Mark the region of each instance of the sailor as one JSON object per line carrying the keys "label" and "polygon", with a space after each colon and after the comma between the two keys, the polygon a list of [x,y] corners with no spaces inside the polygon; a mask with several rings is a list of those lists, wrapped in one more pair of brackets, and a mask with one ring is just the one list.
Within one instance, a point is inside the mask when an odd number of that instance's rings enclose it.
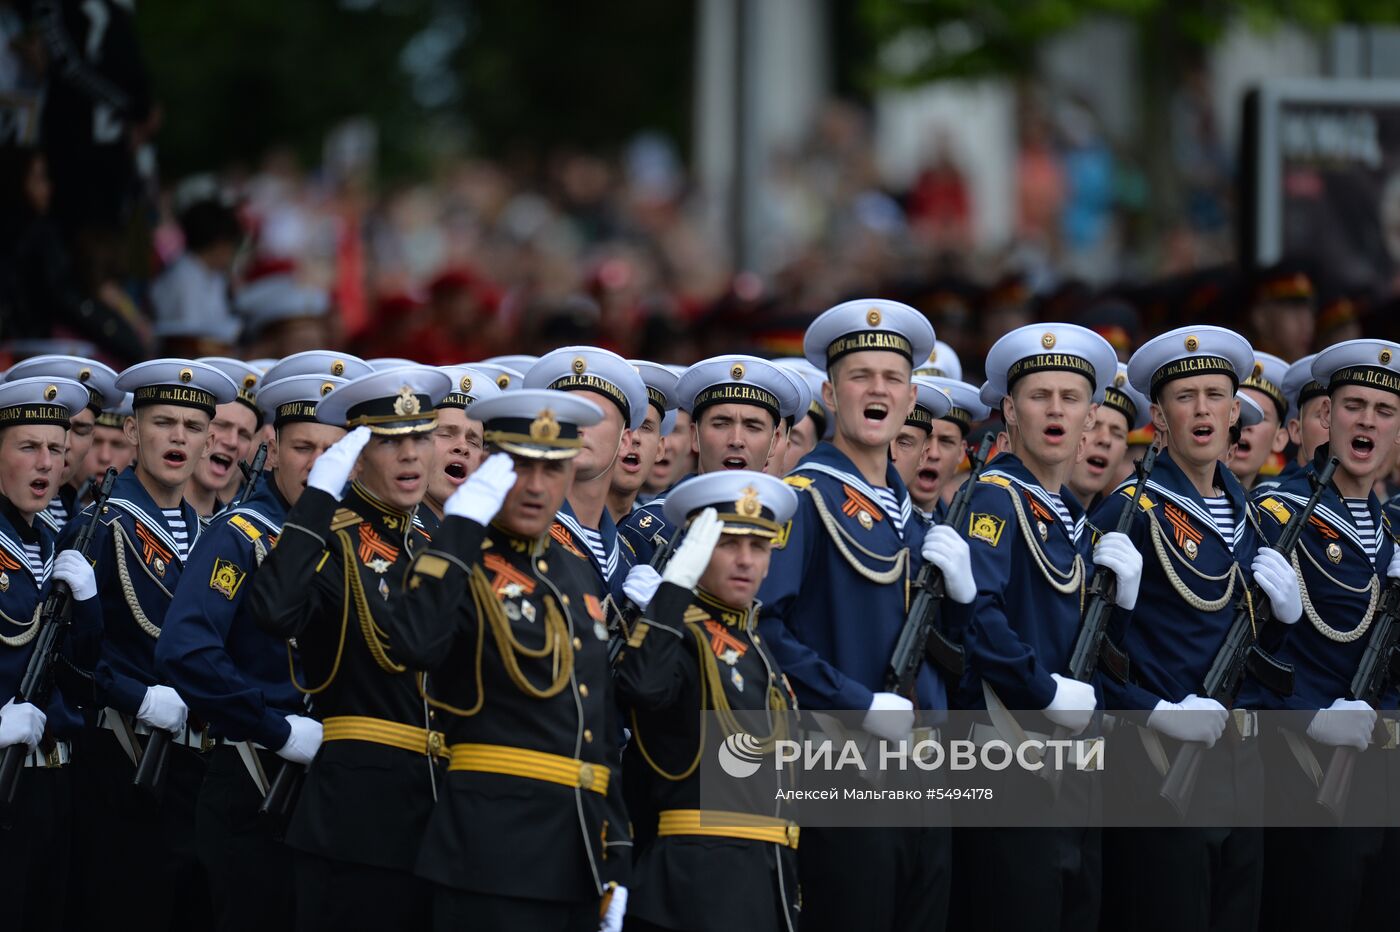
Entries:
{"label": "sailor", "polygon": [[106,471],[90,472],[87,460],[94,436],[96,423],[105,410],[121,404],[124,395],[115,388],[117,373],[102,363],[80,356],[44,355],[21,361],[9,369],[5,376],[6,382],[24,378],[62,378],[76,380],[89,390],[89,400],[83,411],[77,413],[68,432],[64,471],[51,503],[40,516],[55,534],[60,532],[71,516],[82,507],[79,494],[91,475],[102,476]]}
{"label": "sailor", "polygon": [[424,500],[425,508],[419,510],[418,518],[424,519],[429,534],[441,522],[442,505],[480,464],[484,458],[481,422],[469,415],[470,407],[478,401],[496,397],[502,393],[492,377],[480,369],[468,366],[449,366],[441,368],[452,380],[453,387],[438,404],[438,416],[433,435],[435,447],[435,463]]}
{"label": "sailor", "polygon": [[198,360],[223,372],[238,386],[238,396],[231,402],[219,406],[210,425],[208,450],[198,463],[186,491],[186,497],[205,523],[235,498],[244,478],[241,466],[251,460],[255,439],[263,424],[263,416],[256,399],[256,392],[260,377],[259,371],[247,363],[224,357],[205,357]]}
{"label": "sailor", "polygon": [[135,447],[127,439],[125,432],[125,420],[133,414],[131,393],[125,393],[121,401],[115,405],[103,409],[96,417],[92,442],[87,458],[85,471],[89,478],[85,489],[80,490],[79,501],[84,505],[90,501],[94,479],[100,480],[111,467],[122,473],[135,457]]}
{"label": "sailor", "polygon": [[[88,548],[97,579],[103,634],[95,671],[97,701],[103,708],[77,748],[80,812],[92,839],[82,871],[93,921],[160,927],[208,923],[205,882],[194,851],[195,800],[212,743],[207,732],[196,723],[187,724],[187,706],[178,693],[158,676],[154,658],[164,619],[201,526],[183,491],[207,446],[209,426],[217,406],[234,400],[238,387],[219,369],[191,360],[167,358],[140,363],[122,372],[114,384],[118,392],[132,392],[135,415],[126,422],[127,438],[138,449],[134,463],[116,481]],[[173,734],[163,795],[156,800],[132,787],[136,767],[148,735],[158,728]],[[70,545],[84,526],[91,505],[61,533],[62,546]],[[167,896],[135,898],[131,893],[155,883],[169,892]]]}
{"label": "sailor", "polygon": [[664,443],[664,439],[674,429],[678,410],[676,392],[679,377],[665,366],[641,360],[630,360],[646,385],[648,401],[647,414],[641,426],[626,440],[617,466],[612,473],[607,506],[610,516],[619,527],[633,511],[646,480],[650,475]]}
{"label": "sailor", "polygon": [[293,852],[297,930],[412,928],[427,925],[430,907],[425,886],[412,874],[418,849],[433,803],[437,764],[444,752],[440,731],[425,710],[421,682],[398,648],[391,619],[402,609],[404,576],[413,556],[427,547],[428,539],[413,519],[427,489],[432,466],[436,406],[453,385],[448,375],[428,366],[383,369],[351,380],[321,398],[315,414],[320,423],[351,430],[313,463],[299,498],[287,514],[276,546],[250,581],[249,610],[262,630],[281,639],[295,638],[300,665],[293,687],[310,698],[310,714],[322,722],[322,743],[306,776],[285,837]]}
{"label": "sailor", "polygon": [[619,729],[608,658],[604,603],[609,593],[592,560],[561,544],[551,529],[568,490],[575,460],[586,443],[581,431],[603,421],[605,408],[582,392],[525,388],[473,406],[484,426],[488,459],[444,505],[444,525],[407,574],[406,609],[395,617],[391,631],[405,662],[428,672],[429,698],[444,729],[451,761],[417,859],[417,874],[432,883],[433,929],[580,929],[620,930],[626,904],[630,841],[613,736]]}
{"label": "sailor", "polygon": [[1287,425],[1290,406],[1286,394],[1285,387],[1288,364],[1276,356],[1256,351],[1254,365],[1249,375],[1241,383],[1239,391],[1258,405],[1264,418],[1258,425],[1243,427],[1241,436],[1227,465],[1247,492],[1251,491],[1260,477],[1262,469],[1277,455],[1283,453],[1289,441]]}
{"label": "sailor", "polygon": [[[808,360],[827,369],[822,397],[837,419],[832,442],[819,443],[786,480],[798,493],[799,506],[773,553],[769,575],[760,590],[759,632],[805,708],[865,711],[864,730],[891,743],[909,738],[917,722],[916,709],[934,713],[947,708],[945,683],[928,664],[919,671],[912,697],[883,692],[886,670],[905,619],[907,586],[922,560],[931,560],[944,572],[952,605],[946,613],[958,628],[966,622],[966,607],[975,593],[966,545],[952,528],[934,527],[926,534],[916,520],[904,485],[889,459],[889,447],[916,402],[911,376],[914,360],[926,360],[935,343],[932,327],[918,311],[894,301],[867,298],[837,305],[821,314],[806,331],[803,349]],[[799,856],[803,893],[803,927],[811,929],[944,928],[949,890],[949,832],[944,828],[815,829],[805,834]]]}
{"label": "sailor", "polygon": [[[799,833],[773,796],[787,784],[763,782],[752,798],[753,816],[725,825],[719,813],[703,811],[699,770],[690,766],[698,753],[714,753],[723,736],[708,736],[700,717],[711,713],[768,744],[787,732],[785,717],[791,703],[780,672],[756,630],[756,593],[768,571],[773,541],[797,508],[794,490],[773,477],[749,471],[720,471],[690,478],[670,491],[665,506],[670,525],[686,529],[685,543],[666,567],[666,577],[618,658],[615,669],[618,695],[628,712],[631,735],[625,767],[636,772],[629,808],[640,835],[648,840],[638,853],[628,917],[628,928],[676,930],[795,930],[799,897],[796,861]],[[709,533],[710,524],[720,536],[706,565],[686,569],[685,560],[704,558],[698,539]],[[676,582],[683,571],[699,580],[694,591]]]}
{"label": "sailor", "polygon": [[967,383],[941,376],[918,376],[934,385],[950,399],[949,412],[933,421],[929,442],[908,487],[915,511],[925,525],[941,522],[948,501],[960,483],[957,479],[959,466],[964,459],[968,436],[974,425],[990,417],[990,407],[982,402],[978,388]]}
{"label": "sailor", "polygon": [[1300,359],[1288,367],[1284,377],[1283,390],[1289,405],[1287,428],[1290,445],[1297,450],[1277,476],[1259,479],[1253,491],[1253,497],[1257,499],[1268,493],[1271,489],[1294,478],[1298,473],[1311,465],[1315,449],[1328,440],[1328,432],[1322,425],[1320,415],[1321,405],[1314,403],[1327,395],[1326,387],[1313,379],[1311,367],[1317,354],[1311,354]]}
{"label": "sailor", "polygon": [[[934,424],[949,414],[952,408],[951,398],[927,377],[914,376],[913,381],[916,392],[915,405],[905,420],[905,424],[890,445],[890,459],[907,489],[911,487],[929,446],[933,441]],[[917,519],[927,527],[932,521],[921,512],[916,510]]]}
{"label": "sailor", "polygon": [[1128,382],[1126,364],[1119,363],[1113,383],[1106,388],[1104,398],[1097,410],[1093,427],[1084,434],[1082,449],[1073,466],[1066,484],[1088,514],[1103,498],[1119,484],[1132,465],[1128,457],[1128,437],[1150,423],[1150,402]]}
{"label": "sailor", "polygon": [[71,379],[19,378],[0,385],[0,486],[8,493],[0,499],[0,692],[6,700],[0,708],[0,751],[18,744],[27,750],[13,803],[0,821],[0,871],[6,879],[6,912],[13,927],[22,930],[62,930],[67,904],[71,901],[70,834],[74,808],[70,779],[71,743],[83,726],[74,697],[55,689],[44,708],[18,700],[17,692],[37,645],[42,607],[55,581],[65,581],[76,600],[64,655],[82,664],[100,636],[96,581],[88,560],[75,549],[56,553],[54,533],[40,517],[58,490],[64,467],[65,435],[71,418],[89,406],[89,388]]}
{"label": "sailor", "polygon": [[[1141,741],[1121,740],[1120,798],[1108,800],[1114,813],[1122,806],[1154,825],[1176,825],[1179,819],[1159,796],[1162,778],[1182,741],[1215,746],[1233,714],[1214,698],[1199,695],[1206,675],[1232,623],[1242,590],[1257,581],[1279,622],[1296,622],[1302,613],[1296,578],[1287,560],[1260,538],[1243,488],[1221,461],[1240,410],[1235,389],[1254,369],[1254,352],[1244,337],[1223,328],[1203,325],[1172,330],[1144,344],[1128,362],[1130,383],[1151,399],[1155,434],[1164,444],[1128,535],[1146,558],[1137,606],[1123,626],[1116,617],[1109,637],[1130,656],[1132,674],[1127,683],[1105,678],[1109,706],[1137,727]],[[1262,849],[1258,829],[1246,827],[1258,816],[1260,767],[1257,744],[1257,717],[1243,705],[1233,711],[1234,724],[1243,740],[1202,759],[1198,785],[1185,817],[1186,824],[1235,827],[1117,829],[1105,833],[1106,887],[1122,893],[1112,914],[1128,929],[1256,929]],[[1091,519],[1098,530],[1115,528],[1135,489],[1130,479],[1101,504]]]}
{"label": "sailor", "polygon": [[259,387],[258,400],[276,430],[272,470],[252,480],[256,486],[210,522],[193,551],[172,600],[156,648],[156,669],[208,726],[219,745],[210,753],[208,771],[199,791],[196,846],[209,880],[216,929],[291,929],[294,916],[291,854],[281,842],[277,820],[258,818],[258,811],[281,759],[306,766],[320,744],[321,724],[307,716],[303,698],[288,675],[288,655],[282,640],[259,630],[245,603],[253,577],[278,541],[289,509],[298,501],[315,460],[346,433],[342,427],[316,421],[316,406],[324,395],[347,382],[332,375],[311,373],[278,378]]}
{"label": "sailor", "polygon": [[[1371,746],[1378,711],[1350,694],[1351,680],[1361,661],[1382,590],[1400,575],[1400,553],[1373,487],[1388,470],[1390,455],[1400,441],[1400,345],[1380,340],[1355,340],[1333,345],[1315,356],[1311,373],[1328,391],[1319,401],[1320,418],[1331,439],[1316,449],[1315,464],[1335,455],[1340,463],[1300,538],[1291,563],[1300,580],[1305,621],[1292,629],[1275,656],[1294,667],[1293,695],[1282,697],[1252,681],[1245,682],[1239,701],[1250,708],[1298,711],[1297,721],[1266,732],[1263,741],[1270,812],[1290,815],[1300,827],[1266,829],[1263,923],[1337,928],[1354,926],[1366,913],[1366,903],[1389,890],[1387,845],[1397,834],[1374,816],[1393,802],[1385,773],[1395,740],[1380,748]],[[1319,777],[1339,746],[1365,752],[1351,791],[1355,828],[1335,829],[1331,815],[1316,804]],[[1313,490],[1307,474],[1297,474],[1257,499],[1262,536],[1275,542],[1295,510],[1305,505]],[[1388,736],[1396,735],[1396,691],[1392,684],[1380,704]]]}

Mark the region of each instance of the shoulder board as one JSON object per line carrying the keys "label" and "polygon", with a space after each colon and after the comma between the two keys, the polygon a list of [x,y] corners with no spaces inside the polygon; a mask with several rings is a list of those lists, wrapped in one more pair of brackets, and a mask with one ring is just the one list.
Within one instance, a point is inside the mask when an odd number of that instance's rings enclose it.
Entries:
{"label": "shoulder board", "polygon": [[336,531],[362,523],[364,519],[361,515],[348,508],[339,508],[333,516],[330,529]]}
{"label": "shoulder board", "polygon": [[[1139,501],[1139,505],[1140,509],[1146,511],[1155,507],[1155,503],[1151,500],[1145,490]],[[1128,484],[1117,491],[1130,501],[1131,501],[1136,491],[1136,485]]]}
{"label": "shoulder board", "polygon": [[1011,487],[1011,480],[1007,477],[996,475],[984,475],[979,477],[979,482],[988,483],[996,485],[1005,488]]}
{"label": "shoulder board", "polygon": [[785,483],[799,489],[804,489],[812,485],[814,480],[811,477],[795,474],[787,476],[783,480]]}
{"label": "shoulder board", "polygon": [[710,614],[698,606],[692,605],[686,609],[683,618],[684,622],[689,623],[700,623],[710,618]]}
{"label": "shoulder board", "polygon": [[262,532],[252,522],[242,515],[234,515],[229,518],[228,523],[240,531],[251,541],[256,542],[262,536]]}
{"label": "shoulder board", "polygon": [[1281,524],[1287,524],[1292,515],[1290,509],[1274,496],[1268,496],[1258,502],[1257,507],[1267,512],[1277,521]]}

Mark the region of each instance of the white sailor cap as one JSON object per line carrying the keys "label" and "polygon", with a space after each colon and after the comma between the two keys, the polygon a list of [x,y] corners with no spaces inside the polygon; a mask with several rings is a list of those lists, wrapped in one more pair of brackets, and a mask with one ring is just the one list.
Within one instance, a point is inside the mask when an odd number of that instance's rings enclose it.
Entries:
{"label": "white sailor cap", "polygon": [[482,422],[484,443],[515,455],[527,458],[553,460],[569,459],[577,455],[581,448],[580,428],[594,425],[603,419],[603,411],[597,404],[572,392],[544,389],[519,388],[480,402],[472,409],[472,416]]}
{"label": "white sailor cap", "polygon": [[489,357],[482,362],[511,369],[522,373],[526,372],[539,360],[539,356],[524,354],[511,354]]}
{"label": "white sailor cap", "polygon": [[622,411],[624,427],[636,430],[644,421],[648,400],[645,383],[639,373],[624,358],[608,350],[589,346],[569,346],[557,349],[540,358],[525,374],[524,387],[572,391],[585,390],[604,395]]}
{"label": "white sailor cap", "polygon": [[104,409],[96,416],[95,425],[119,430],[124,429],[125,418],[133,414],[133,394],[125,391],[122,395],[122,400],[117,404]]}
{"label": "white sailor cap", "polygon": [[825,403],[821,389],[826,380],[826,374],[824,370],[819,369],[803,357],[782,357],[772,360],[774,364],[802,378],[806,383],[810,400],[807,407],[807,416],[813,420],[818,440],[830,439],[834,431],[835,421]]}
{"label": "white sailor cap", "polygon": [[789,380],[797,394],[797,402],[794,408],[794,414],[787,418],[789,429],[809,415],[812,399],[812,390],[810,385],[803,376],[788,366],[778,365],[778,370]]}
{"label": "white sailor cap", "polygon": [[1003,335],[988,352],[986,363],[987,382],[981,394],[981,399],[991,407],[999,407],[1002,399],[1020,378],[1033,373],[1047,371],[1066,371],[1078,373],[1088,380],[1092,389],[1092,401],[1098,403],[1117,372],[1117,357],[1113,348],[1102,336],[1087,328],[1073,324],[1052,322],[1026,325]]}
{"label": "white sailor cap", "polygon": [[255,368],[261,373],[265,373],[280,361],[274,358],[259,358],[257,359],[249,360],[248,364]]}
{"label": "white sailor cap", "polygon": [[933,381],[933,377],[916,376],[911,380],[916,389],[915,405],[906,419],[906,426],[918,427],[931,435],[933,429],[933,421],[947,416],[952,411],[952,401],[950,396]]}
{"label": "white sailor cap", "polygon": [[1176,379],[1212,374],[1228,375],[1235,387],[1253,371],[1254,353],[1248,341],[1238,333],[1218,326],[1200,325],[1175,329],[1151,339],[1134,353],[1127,364],[1130,384],[1154,401],[1161,386]]}
{"label": "white sailor cap", "polygon": [[649,404],[660,413],[660,436],[666,436],[674,429],[678,404],[676,389],[680,377],[669,367],[644,360],[628,360],[644,381]]}
{"label": "white sailor cap", "polygon": [[1285,373],[1283,385],[1284,393],[1290,404],[1290,417],[1298,416],[1301,407],[1309,401],[1329,394],[1327,386],[1313,377],[1312,365],[1318,354],[1311,354],[1301,358],[1289,366]]}
{"label": "white sailor cap", "polygon": [[962,381],[962,368],[959,356],[951,346],[942,340],[935,340],[935,346],[927,361],[913,370],[915,375],[940,377]]}
{"label": "white sailor cap", "polygon": [[373,369],[358,357],[346,354],[321,350],[310,350],[297,353],[283,358],[263,373],[262,381],[270,382],[294,375],[329,375],[349,381],[371,373]]}
{"label": "white sailor cap", "polygon": [[524,387],[524,373],[520,370],[488,362],[472,363],[474,368],[492,377],[498,388],[505,392],[515,391]]}
{"label": "white sailor cap", "polygon": [[255,367],[243,361],[226,357],[201,357],[197,361],[211,366],[221,371],[233,380],[238,389],[237,401],[248,407],[261,419],[261,411],[256,400],[257,388],[262,375]]}
{"label": "white sailor cap", "polygon": [[971,431],[972,425],[989,417],[992,409],[982,401],[978,388],[961,380],[944,377],[930,376],[918,376],[915,381],[924,381],[931,384],[949,398],[950,410],[940,418],[956,424],[960,427],[964,438]]}
{"label": "white sailor cap", "polygon": [[133,410],[146,406],[167,404],[194,408],[203,411],[212,418],[218,405],[233,401],[238,395],[238,385],[222,371],[205,363],[176,358],[162,358],[133,365],[120,373],[115,383],[117,390],[133,392]]}
{"label": "white sailor cap", "polygon": [[436,422],[436,406],[452,387],[450,376],[438,369],[418,364],[375,372],[362,376],[337,387],[324,397],[318,406],[317,417],[320,422],[351,429],[364,425],[376,434],[394,436],[432,431]]}
{"label": "white sailor cap", "polygon": [[330,309],[330,295],[324,290],[299,283],[290,275],[268,275],[240,287],[234,301],[235,310],[247,320],[248,330],[254,335],[273,324],[288,320],[324,317]]}
{"label": "white sailor cap", "polygon": [[103,410],[120,404],[125,393],[116,388],[117,373],[109,367],[97,361],[80,356],[64,355],[42,355],[23,360],[11,367],[5,375],[5,382],[25,378],[64,378],[76,381],[87,387],[90,396],[86,405],[99,415]]}
{"label": "white sailor cap", "polygon": [[1263,421],[1265,417],[1265,412],[1258,402],[1242,392],[1237,392],[1236,397],[1240,404],[1239,426],[1243,428],[1255,426]]}
{"label": "white sailor cap", "polygon": [[1146,396],[1135,388],[1129,379],[1127,365],[1119,361],[1113,383],[1106,389],[1102,405],[1121,412],[1126,420],[1129,432],[1142,429],[1151,419],[1150,402]]}
{"label": "white sailor cap", "polygon": [[89,393],[86,386],[74,380],[60,377],[30,377],[7,380],[0,387],[0,429],[26,424],[59,426],[67,430],[72,417],[89,405]]}
{"label": "white sailor cap", "polygon": [[664,498],[663,515],[671,525],[680,526],[706,508],[714,508],[722,522],[724,534],[775,538],[796,510],[797,500],[795,490],[780,480],[763,473],[747,470],[709,472],[688,478],[671,489]]}
{"label": "white sailor cap", "polygon": [[1343,385],[1355,385],[1400,394],[1400,344],[1382,340],[1360,339],[1339,343],[1320,351],[1313,362],[1312,373],[1314,380],[1326,385],[1329,393]]}
{"label": "white sailor cap", "polygon": [[1240,387],[1253,389],[1264,394],[1272,401],[1277,412],[1280,425],[1287,420],[1290,407],[1284,386],[1289,364],[1275,355],[1256,351],[1254,355],[1254,364],[1249,375],[1240,382]]}
{"label": "white sailor cap", "polygon": [[438,367],[452,379],[452,388],[438,404],[439,408],[451,407],[466,410],[470,409],[475,403],[499,396],[502,392],[492,375],[470,365]]}
{"label": "white sailor cap", "polygon": [[758,357],[743,355],[724,355],[702,360],[689,367],[680,378],[677,389],[680,406],[696,419],[707,406],[727,403],[753,405],[768,410],[776,423],[797,413],[800,400],[796,387],[778,365]]}
{"label": "white sailor cap", "polygon": [[372,371],[386,371],[384,370],[420,365],[417,361],[404,358],[394,357],[384,357],[365,360],[366,363]]}
{"label": "white sailor cap", "polygon": [[834,361],[849,353],[867,350],[879,350],[895,352],[905,357],[913,365],[928,359],[935,346],[934,328],[921,313],[906,304],[886,299],[857,299],[836,305],[819,315],[805,331],[803,354],[811,363],[826,371]]}
{"label": "white sailor cap", "polygon": [[290,376],[260,385],[257,399],[263,411],[277,429],[294,422],[318,422],[317,409],[321,400],[335,389],[346,384],[348,380],[328,375],[302,374]]}

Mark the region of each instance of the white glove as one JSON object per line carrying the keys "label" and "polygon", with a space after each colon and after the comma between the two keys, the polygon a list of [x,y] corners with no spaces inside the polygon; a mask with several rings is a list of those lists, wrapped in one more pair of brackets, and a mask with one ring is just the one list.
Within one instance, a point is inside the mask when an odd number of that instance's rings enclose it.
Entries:
{"label": "white glove", "polygon": [[1148,727],[1179,740],[1203,744],[1212,748],[1223,733],[1228,722],[1229,712],[1219,702],[1190,693],[1179,704],[1160,700],[1148,718]]}
{"label": "white glove", "polygon": [[44,712],[30,703],[16,703],[12,698],[0,710],[0,748],[23,743],[32,750],[38,745],[42,737],[46,722],[46,716]]}
{"label": "white glove", "polygon": [[75,601],[84,602],[98,594],[93,567],[78,550],[70,549],[59,553],[54,561],[52,572],[53,579],[65,582],[69,587]]}
{"label": "white glove", "polygon": [[921,552],[923,559],[937,567],[943,573],[945,592],[955,603],[970,604],[975,598],[977,589],[970,562],[970,552],[967,542],[952,527],[945,525],[936,525],[928,530],[924,537]]}
{"label": "white glove", "polygon": [[662,581],[662,575],[649,565],[641,564],[632,568],[625,579],[622,587],[625,595],[640,609],[645,611],[660,585]]}
{"label": "white glove", "polygon": [[1267,547],[1259,549],[1252,565],[1254,579],[1268,596],[1275,618],[1286,624],[1292,624],[1298,621],[1302,614],[1302,605],[1297,577],[1288,561],[1276,550]]}
{"label": "white glove", "polygon": [[708,566],[715,547],[723,530],[723,525],[714,508],[706,508],[689,525],[684,539],[671,556],[661,576],[661,581],[672,583],[687,589],[693,589]]}
{"label": "white glove", "polygon": [[1338,698],[1326,709],[1318,711],[1307,728],[1307,735],[1316,742],[1331,746],[1348,746],[1364,752],[1370,742],[1378,713],[1365,701]]}
{"label": "white glove", "polygon": [[878,692],[873,694],[872,703],[862,723],[862,728],[868,732],[892,743],[897,743],[911,736],[915,720],[913,703],[906,697],[894,693]]}
{"label": "white glove", "polygon": [[1400,578],[1400,546],[1395,547],[1386,572],[1387,577],[1392,578]]}
{"label": "white glove", "polygon": [[368,427],[362,425],[344,436],[317,458],[308,475],[307,486],[325,492],[339,501],[361,452],[373,435]]}
{"label": "white glove", "polygon": [[1089,684],[1057,674],[1051,674],[1056,684],[1056,692],[1050,703],[1043,711],[1047,718],[1076,735],[1081,732],[1090,724],[1097,702],[1093,687]]}
{"label": "white glove", "polygon": [[1093,550],[1093,561],[1095,565],[1107,568],[1113,572],[1116,580],[1115,604],[1130,612],[1135,606],[1139,590],[1143,565],[1142,555],[1133,545],[1127,535],[1113,530],[1102,535]]}
{"label": "white glove", "polygon": [[485,526],[495,517],[515,483],[516,477],[512,458],[507,453],[496,453],[486,459],[448,498],[443,507],[444,515],[461,517]]}
{"label": "white glove", "polygon": [[621,932],[625,915],[628,898],[628,889],[620,885],[614,888],[606,912],[602,918],[599,928],[599,932]]}
{"label": "white glove", "polygon": [[291,730],[288,739],[282,748],[276,751],[277,755],[294,763],[309,765],[317,752],[322,740],[322,724],[314,719],[293,714],[285,716]]}
{"label": "white glove", "polygon": [[137,718],[151,727],[177,733],[182,732],[185,727],[188,710],[186,705],[173,688],[162,685],[148,687],[137,714]]}

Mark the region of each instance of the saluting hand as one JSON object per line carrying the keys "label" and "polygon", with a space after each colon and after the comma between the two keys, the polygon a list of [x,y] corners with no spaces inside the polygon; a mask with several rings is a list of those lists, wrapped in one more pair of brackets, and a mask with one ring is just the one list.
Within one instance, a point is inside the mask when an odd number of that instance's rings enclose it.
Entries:
{"label": "saluting hand", "polygon": [[361,452],[373,436],[368,427],[362,425],[349,432],[317,458],[307,477],[307,486],[325,492],[339,501]]}
{"label": "saluting hand", "polygon": [[443,505],[444,516],[461,517],[484,526],[490,522],[499,511],[516,481],[513,459],[507,453],[496,453],[485,460],[447,500]]}
{"label": "saluting hand", "polygon": [[692,521],[687,529],[685,538],[677,548],[667,563],[661,578],[663,582],[673,583],[685,589],[693,589],[708,566],[714,550],[723,531],[723,524],[714,508],[706,508]]}

